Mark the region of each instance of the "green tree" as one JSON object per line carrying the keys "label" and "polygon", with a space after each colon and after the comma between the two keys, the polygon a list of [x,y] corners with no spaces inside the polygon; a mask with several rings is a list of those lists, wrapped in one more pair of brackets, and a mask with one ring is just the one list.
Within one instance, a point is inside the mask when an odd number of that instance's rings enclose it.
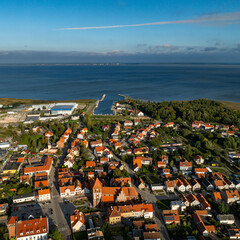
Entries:
{"label": "green tree", "polygon": [[54,240],[63,240],[62,234],[56,229],[51,233],[50,232],[49,237],[53,239]]}

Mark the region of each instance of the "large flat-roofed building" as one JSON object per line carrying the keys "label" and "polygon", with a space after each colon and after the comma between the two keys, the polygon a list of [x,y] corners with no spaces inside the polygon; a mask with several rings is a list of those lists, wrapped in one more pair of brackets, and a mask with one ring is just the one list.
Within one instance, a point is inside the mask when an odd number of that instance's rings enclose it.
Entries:
{"label": "large flat-roofed building", "polygon": [[3,170],[3,174],[16,174],[14,173],[19,172],[21,164],[21,162],[9,162],[4,166]]}
{"label": "large flat-roofed building", "polygon": [[60,114],[67,115],[71,115],[76,108],[77,108],[78,104],[76,103],[58,103],[54,105],[51,109],[51,111],[52,115],[56,115]]}

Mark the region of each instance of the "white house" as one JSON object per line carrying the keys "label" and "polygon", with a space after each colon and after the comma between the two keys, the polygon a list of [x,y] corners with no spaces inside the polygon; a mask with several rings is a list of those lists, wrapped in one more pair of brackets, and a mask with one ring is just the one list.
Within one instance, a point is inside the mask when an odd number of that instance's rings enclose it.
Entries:
{"label": "white house", "polygon": [[171,201],[170,206],[172,211],[173,210],[177,210],[183,212],[186,210],[186,206],[183,202],[178,200],[179,201]]}
{"label": "white house", "polygon": [[164,190],[164,186],[160,184],[151,184],[151,190],[154,191],[160,190]]}
{"label": "white house", "polygon": [[46,201],[51,200],[51,198],[50,189],[42,189],[44,190],[39,190],[38,193],[38,200],[41,201]]}
{"label": "white house", "polygon": [[85,231],[86,230],[86,226],[84,214],[78,210],[76,209],[72,215],[70,216],[71,226],[73,232]]}

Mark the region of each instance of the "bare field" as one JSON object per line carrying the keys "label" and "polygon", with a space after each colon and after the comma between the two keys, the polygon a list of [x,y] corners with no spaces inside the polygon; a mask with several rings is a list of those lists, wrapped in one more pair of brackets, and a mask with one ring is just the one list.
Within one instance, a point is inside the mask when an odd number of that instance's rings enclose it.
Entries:
{"label": "bare field", "polygon": [[0,124],[4,124],[13,123],[23,122],[25,120],[27,113],[22,112],[18,112],[15,114],[4,114],[0,115]]}
{"label": "bare field", "polygon": [[221,101],[217,101],[223,104],[228,108],[235,110],[238,110],[239,112],[240,108],[240,103],[235,102]]}

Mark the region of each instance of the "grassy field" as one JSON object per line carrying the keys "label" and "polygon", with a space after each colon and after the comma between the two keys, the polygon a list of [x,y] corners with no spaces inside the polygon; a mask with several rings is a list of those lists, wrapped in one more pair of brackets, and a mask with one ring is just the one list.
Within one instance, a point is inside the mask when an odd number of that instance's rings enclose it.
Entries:
{"label": "grassy field", "polygon": [[44,104],[53,103],[70,102],[75,102],[79,104],[82,104],[93,103],[97,101],[93,99],[88,99],[70,100],[59,101],[57,100],[43,100],[25,99],[7,98],[0,98],[0,104],[5,105],[12,105],[16,106],[22,104],[28,105],[37,104]]}
{"label": "grassy field", "polygon": [[240,108],[240,103],[235,102],[221,101],[217,101],[223,104],[228,108],[235,110],[238,110],[239,112]]}

